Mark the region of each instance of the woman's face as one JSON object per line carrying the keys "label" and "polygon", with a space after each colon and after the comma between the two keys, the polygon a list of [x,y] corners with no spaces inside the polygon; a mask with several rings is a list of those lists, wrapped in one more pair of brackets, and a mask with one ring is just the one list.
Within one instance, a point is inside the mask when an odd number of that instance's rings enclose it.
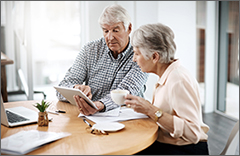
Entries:
{"label": "woman's face", "polygon": [[147,60],[146,60],[140,51],[139,48],[135,47],[133,47],[134,54],[133,59],[134,62],[137,62],[138,66],[141,68],[142,72],[152,73],[154,68],[154,65],[151,58]]}

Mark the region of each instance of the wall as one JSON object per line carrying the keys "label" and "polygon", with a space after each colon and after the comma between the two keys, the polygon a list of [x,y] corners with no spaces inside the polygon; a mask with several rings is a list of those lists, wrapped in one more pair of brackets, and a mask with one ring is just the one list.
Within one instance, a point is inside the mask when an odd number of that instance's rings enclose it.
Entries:
{"label": "wall", "polygon": [[186,67],[192,74],[192,75],[196,77],[196,23],[196,1],[174,1],[170,2],[160,1],[158,7],[158,21],[167,25],[174,31],[175,35],[175,41],[177,46],[176,57],[176,58],[180,58],[182,65]]}
{"label": "wall", "polygon": [[88,12],[89,28],[88,32],[89,34],[89,41],[97,39],[101,37],[102,35],[102,31],[100,26],[98,22],[98,19],[103,10],[106,6],[114,4],[114,1],[88,1],[90,2],[85,2],[88,6]]}
{"label": "wall", "polygon": [[217,36],[216,37],[217,31],[216,27],[217,28],[215,24],[219,22],[217,21],[216,20],[216,3],[213,1],[208,1],[206,5],[206,26],[205,35],[206,33],[205,40],[205,68],[205,103],[203,111],[206,113],[213,112],[215,108],[217,96],[216,94],[217,88],[216,82],[217,68],[216,64],[217,62],[216,46]]}

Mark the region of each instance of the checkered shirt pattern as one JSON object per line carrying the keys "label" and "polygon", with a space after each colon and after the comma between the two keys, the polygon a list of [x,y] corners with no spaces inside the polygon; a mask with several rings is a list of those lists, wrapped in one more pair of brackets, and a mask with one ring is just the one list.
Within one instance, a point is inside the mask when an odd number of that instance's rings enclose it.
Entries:
{"label": "checkered shirt pattern", "polygon": [[[99,101],[103,102],[106,107],[106,112],[119,106],[113,102],[110,95],[110,91],[116,89],[124,89],[129,90],[131,94],[143,97],[143,93],[145,90],[144,86],[146,82],[148,77],[148,73],[143,73],[137,64],[133,60],[133,48],[130,43],[125,51],[118,55],[118,59],[114,59],[111,52],[106,44],[104,37],[90,42],[83,47],[77,56],[72,66],[68,70],[64,78],[60,83],[59,86],[73,88],[74,85],[79,84],[83,84],[85,81],[85,85],[89,85],[91,87],[92,99],[94,101]],[[67,101],[58,91],[57,96],[60,101]]]}

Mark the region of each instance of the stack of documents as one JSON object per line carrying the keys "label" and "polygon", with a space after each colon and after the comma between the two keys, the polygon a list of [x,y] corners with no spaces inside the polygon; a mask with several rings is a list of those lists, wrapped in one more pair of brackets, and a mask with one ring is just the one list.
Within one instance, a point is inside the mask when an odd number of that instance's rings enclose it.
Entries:
{"label": "stack of documents", "polygon": [[144,118],[148,118],[148,116],[144,114],[135,112],[132,108],[123,107],[119,107],[110,111],[100,113],[92,114],[94,115],[84,116],[84,115],[80,113],[79,116],[80,117],[85,117],[92,121],[96,123],[109,122],[124,121],[128,120]]}
{"label": "stack of documents", "polygon": [[59,139],[68,136],[72,134],[65,132],[60,133],[52,132],[47,132],[35,130],[30,130],[28,131],[21,131],[8,137],[1,139],[1,153],[17,155],[22,155],[30,152],[45,144]]}

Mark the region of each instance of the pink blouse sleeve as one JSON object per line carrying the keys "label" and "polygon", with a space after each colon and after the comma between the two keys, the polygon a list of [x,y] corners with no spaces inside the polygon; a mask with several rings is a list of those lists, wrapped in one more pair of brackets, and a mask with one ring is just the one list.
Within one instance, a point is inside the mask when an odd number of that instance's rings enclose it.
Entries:
{"label": "pink blouse sleeve", "polygon": [[201,113],[201,104],[198,92],[198,88],[187,82],[178,81],[174,86],[172,90],[172,96],[171,101],[173,108],[173,115],[174,132],[169,134],[174,138],[177,138],[182,137],[183,140],[189,141],[193,143],[197,143],[203,138],[205,137],[201,136],[204,134],[202,129],[201,126],[203,126],[202,117],[200,113]]}

